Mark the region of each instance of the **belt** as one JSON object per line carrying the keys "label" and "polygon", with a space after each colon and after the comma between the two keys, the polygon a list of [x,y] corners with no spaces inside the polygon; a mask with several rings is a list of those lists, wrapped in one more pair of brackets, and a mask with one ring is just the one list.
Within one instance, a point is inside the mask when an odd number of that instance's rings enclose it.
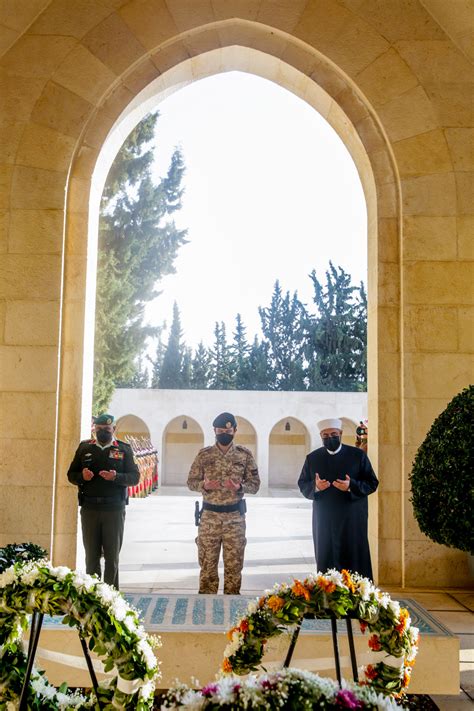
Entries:
{"label": "belt", "polygon": [[82,498],[82,502],[88,504],[120,504],[124,503],[123,500],[116,497],[92,497],[84,495]]}
{"label": "belt", "polygon": [[207,510],[215,512],[224,513],[245,510],[244,508],[245,504],[244,504],[243,500],[234,504],[224,505],[216,505],[205,502],[203,502],[202,507],[203,510]]}

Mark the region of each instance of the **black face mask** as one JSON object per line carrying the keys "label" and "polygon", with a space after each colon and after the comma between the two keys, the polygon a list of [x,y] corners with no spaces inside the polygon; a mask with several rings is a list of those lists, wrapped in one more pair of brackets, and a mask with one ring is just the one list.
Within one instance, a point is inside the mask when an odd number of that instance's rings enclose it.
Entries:
{"label": "black face mask", "polygon": [[112,439],[112,435],[109,431],[105,430],[97,430],[95,434],[96,434],[96,438],[98,442],[102,445],[108,444]]}
{"label": "black face mask", "polygon": [[225,433],[218,433],[220,434],[216,434],[216,439],[218,443],[224,446],[225,446],[229,445],[232,441],[234,436],[233,434]]}
{"label": "black face mask", "polygon": [[340,445],[340,441],[341,441],[339,436],[333,436],[329,437],[326,437],[322,439],[323,445],[327,450],[332,452],[336,451],[339,447]]}

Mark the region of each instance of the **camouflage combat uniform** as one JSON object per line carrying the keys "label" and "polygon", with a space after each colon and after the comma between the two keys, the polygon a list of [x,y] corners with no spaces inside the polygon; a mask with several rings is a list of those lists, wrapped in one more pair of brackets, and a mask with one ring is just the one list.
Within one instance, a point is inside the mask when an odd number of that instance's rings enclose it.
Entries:
{"label": "camouflage combat uniform", "polygon": [[[199,593],[217,594],[219,584],[218,567],[221,545],[223,549],[224,573],[224,594],[239,594],[246,542],[245,533],[245,515],[239,511],[221,512],[202,510],[197,541],[200,570]],[[200,450],[193,463],[189,474],[187,483],[190,490],[202,492],[204,502],[218,506],[236,504],[242,500],[245,493],[255,494],[259,490],[260,482],[257,466],[250,450],[242,446],[231,444],[225,455],[216,444]],[[240,489],[234,491],[225,488],[209,491],[203,490],[204,478],[224,481],[230,479],[240,484]]]}

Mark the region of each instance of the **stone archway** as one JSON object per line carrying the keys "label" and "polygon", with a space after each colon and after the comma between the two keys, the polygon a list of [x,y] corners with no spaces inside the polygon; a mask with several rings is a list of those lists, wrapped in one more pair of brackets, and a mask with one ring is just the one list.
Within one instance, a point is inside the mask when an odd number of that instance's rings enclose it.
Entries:
{"label": "stone archway", "polygon": [[234,440],[235,444],[244,446],[250,450],[255,460],[257,460],[257,450],[258,446],[257,435],[255,428],[250,421],[235,413],[235,416],[238,424],[238,428]]}
{"label": "stone archway", "polygon": [[[413,456],[435,416],[469,380],[470,286],[471,162],[465,149],[471,127],[472,106],[466,85],[471,71],[459,22],[447,25],[431,0],[419,0],[404,6],[402,15],[396,4],[351,3],[330,0],[322,5],[305,1],[293,3],[218,1],[190,6],[180,1],[104,3],[85,13],[81,2],[66,14],[57,0],[41,0],[3,33],[0,66],[3,102],[0,189],[2,267],[1,294],[6,301],[0,314],[3,326],[2,407],[1,432],[5,445],[4,472],[15,471],[15,481],[3,480],[9,494],[2,500],[26,502],[20,513],[6,505],[1,534],[5,541],[32,538],[49,548],[58,562],[73,562],[76,532],[71,524],[75,502],[63,476],[80,435],[87,229],[91,175],[107,134],[127,105],[131,106],[142,89],[161,76],[165,92],[172,69],[174,86],[207,73],[209,52],[228,49],[243,58],[245,69],[269,77],[311,102],[320,96],[321,110],[348,146],[353,142],[363,149],[357,164],[364,184],[369,214],[369,418],[371,425],[371,458],[383,477],[379,492],[381,517],[371,516],[380,547],[380,579],[387,584],[466,584],[468,577],[464,556],[428,542],[415,526],[406,482]],[[20,453],[40,451],[34,487]],[[221,56],[219,71],[227,69],[230,60]],[[431,565],[419,566],[420,557]]]}
{"label": "stone archway", "polygon": [[[157,94],[163,96],[191,81],[217,72],[233,69],[247,70],[274,81],[298,95],[309,103],[325,117],[341,137],[356,163],[364,190],[368,214],[368,252],[372,265],[369,269],[368,290],[369,302],[381,306],[378,277],[379,264],[373,262],[377,249],[378,240],[385,238],[388,219],[390,223],[391,239],[397,238],[399,229],[397,200],[398,182],[390,148],[375,117],[370,116],[368,106],[362,111],[362,98],[350,85],[346,78],[318,52],[308,47],[299,46],[297,54],[300,66],[302,52],[307,54],[307,74],[301,71],[274,54],[245,46],[230,45],[209,50],[173,65],[136,95],[132,102],[123,98],[116,108],[117,119],[110,128],[110,117],[106,124],[109,133],[105,153],[93,152],[101,156],[102,162],[97,163],[87,182],[81,182],[82,189],[91,192],[88,214],[90,248],[94,249],[97,232],[98,203],[101,183],[116,152],[131,128],[157,102]],[[395,321],[381,322],[374,329],[377,307],[370,316],[369,331],[369,383],[376,383],[378,395],[372,420],[377,423],[377,407],[385,405],[384,389],[386,380],[379,381],[377,364],[384,354],[382,345],[390,342],[388,338],[381,338],[387,328],[392,328],[398,317],[397,308],[394,313]],[[379,539],[376,498],[372,496],[370,533],[374,560],[377,560],[377,550]],[[377,159],[372,162],[368,149],[385,152],[382,192],[378,194],[374,169],[378,167]],[[312,77],[308,76],[310,70],[321,78],[327,73],[333,82],[337,81],[338,102]],[[248,32],[248,22],[233,21],[216,24],[223,29],[232,27],[234,32]],[[351,121],[344,109],[353,109],[355,96],[359,100],[357,117],[363,128],[362,133]],[[88,270],[88,286],[85,299],[92,300],[95,273],[93,268]],[[268,37],[268,28],[251,27],[255,42]],[[275,33],[279,40],[275,48],[288,54],[288,38]],[[341,99],[343,84],[350,93],[351,100],[345,108]],[[208,37],[212,28],[200,28],[193,34],[201,39]],[[374,466],[380,469],[379,455],[384,451],[373,447]],[[391,358],[395,378],[399,377],[398,358]],[[105,118],[100,110],[95,117],[95,123],[102,124]],[[73,220],[75,197],[71,191],[70,214]],[[80,181],[73,168],[71,187]],[[67,282],[65,320],[68,319]],[[84,361],[85,367],[92,362],[91,354]],[[397,282],[398,273],[392,271],[391,278]],[[172,42],[163,51],[172,53]],[[89,410],[85,399],[85,413]],[[179,44],[181,37],[174,41]]]}
{"label": "stone archway", "polygon": [[133,414],[129,414],[120,417],[116,423],[116,434],[119,439],[126,435],[140,436],[150,438],[150,431],[146,423],[139,417]]}
{"label": "stone archway", "polygon": [[268,474],[269,488],[297,488],[297,481],[306,456],[310,450],[310,435],[305,425],[296,418],[288,416],[275,424],[270,432],[269,441],[269,470]]}
{"label": "stone archway", "polygon": [[201,427],[194,419],[185,415],[174,418],[167,424],[163,434],[162,455],[162,485],[169,486],[185,486],[191,465],[197,453],[204,445],[204,435]]}

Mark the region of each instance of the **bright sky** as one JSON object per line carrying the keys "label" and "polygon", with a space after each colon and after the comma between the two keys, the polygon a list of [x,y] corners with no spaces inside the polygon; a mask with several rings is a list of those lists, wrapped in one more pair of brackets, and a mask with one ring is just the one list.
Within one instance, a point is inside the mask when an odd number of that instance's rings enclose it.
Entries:
{"label": "bright sky", "polygon": [[297,291],[302,302],[312,304],[312,283],[307,275],[315,268],[321,280],[330,259],[351,273],[354,283],[367,280],[366,207],[361,184],[354,164],[342,141],[325,120],[308,104],[270,81],[239,72],[230,72],[197,81],[165,99],[158,107],[156,178],[165,172],[175,146],[180,146],[186,166],[184,205],[176,220],[178,226],[188,228],[189,243],[181,248],[175,264],[177,273],[163,279],[160,286],[162,294],[146,308],[149,323],[171,322],[173,301],[178,301],[185,343],[193,348],[202,340],[206,346],[212,346],[215,321],[225,321],[229,342],[234,330],[236,313],[242,314],[249,341],[261,334],[258,307],[269,305],[275,280],[279,279],[283,290]]}

